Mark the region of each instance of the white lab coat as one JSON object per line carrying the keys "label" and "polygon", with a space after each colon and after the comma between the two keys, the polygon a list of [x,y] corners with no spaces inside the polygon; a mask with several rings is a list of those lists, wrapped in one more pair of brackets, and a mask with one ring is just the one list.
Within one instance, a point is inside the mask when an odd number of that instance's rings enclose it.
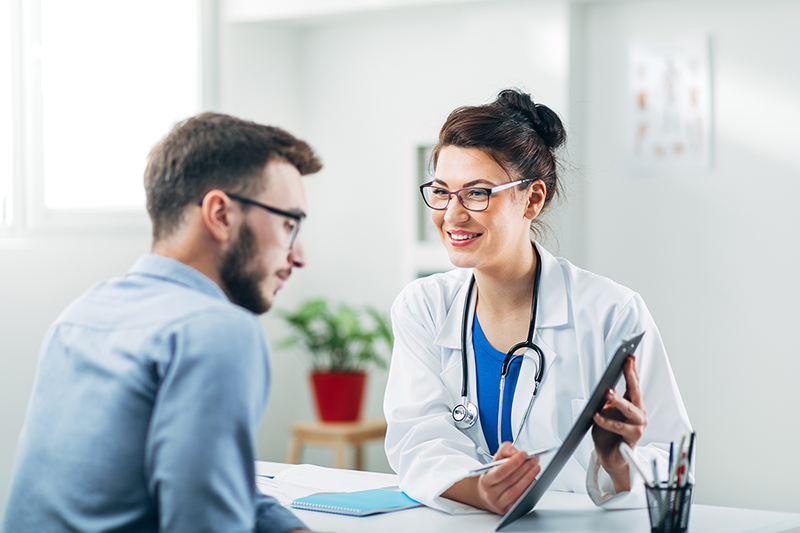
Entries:
{"label": "white lab coat", "polygon": [[[636,363],[649,422],[635,452],[641,463],[650,466],[656,458],[661,478],[666,480],[669,443],[692,430],[657,328],[641,297],[636,292],[555,257],[539,246],[542,267],[535,343],[543,350],[546,362],[540,390],[515,447],[524,451],[561,443],[578,417],[619,344],[644,330],[645,334],[636,352]],[[450,410],[460,402],[462,382],[461,333],[463,308],[472,271],[464,268],[412,281],[398,297],[391,309],[395,343],[383,407],[388,425],[385,448],[390,465],[399,475],[401,489],[415,499],[431,507],[450,512],[475,512],[474,508],[439,496],[449,487],[488,459],[480,451],[488,449],[479,420],[468,430],[456,429]],[[645,507],[642,479],[631,468],[631,493],[615,494],[611,480],[597,461],[589,433],[553,483],[550,489],[587,493],[596,504],[611,508]],[[523,359],[512,405],[512,432],[516,435],[532,394],[537,358],[530,349]],[[468,331],[469,400],[477,404],[474,361],[470,319]],[[543,470],[552,458],[551,453],[540,460]],[[624,389],[624,378],[619,385],[620,394]]]}

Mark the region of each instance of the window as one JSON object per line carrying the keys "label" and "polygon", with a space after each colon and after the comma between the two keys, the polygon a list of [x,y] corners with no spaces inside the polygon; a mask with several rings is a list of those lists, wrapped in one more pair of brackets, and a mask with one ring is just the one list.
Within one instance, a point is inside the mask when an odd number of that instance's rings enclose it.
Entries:
{"label": "window", "polygon": [[[0,164],[0,206],[6,226],[13,210],[12,226],[36,229],[75,227],[108,229],[146,226],[145,197],[142,179],[148,153],[175,123],[196,114],[201,108],[201,4],[200,0],[139,0],[135,2],[111,2],[103,0],[0,0],[0,36],[8,35],[4,28],[12,28],[11,37],[0,45]],[[12,167],[16,169],[18,181],[14,181]]]}
{"label": "window", "polygon": [[12,43],[11,10],[11,0],[0,0],[0,36],[4,36],[0,40],[0,227],[7,227],[11,225],[12,218],[12,178],[13,174],[12,143],[12,58],[11,47]]}
{"label": "window", "polygon": [[176,121],[194,115],[199,108],[199,26],[197,0],[139,0],[135,2],[109,2],[105,0],[42,0],[41,48],[44,204],[45,209],[76,209],[143,208],[145,200],[142,178],[148,152]]}

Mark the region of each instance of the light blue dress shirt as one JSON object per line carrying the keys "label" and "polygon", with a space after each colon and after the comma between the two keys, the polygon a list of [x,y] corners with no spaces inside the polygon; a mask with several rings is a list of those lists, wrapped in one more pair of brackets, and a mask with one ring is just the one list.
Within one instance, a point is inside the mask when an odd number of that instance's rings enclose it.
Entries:
{"label": "light blue dress shirt", "polygon": [[265,406],[269,387],[268,349],[263,331],[255,315],[231,303],[221,289],[205,275],[177,261],[153,254],[141,257],[124,278],[101,282],[68,307],[49,329],[42,346],[35,384],[19,445],[2,529],[5,533],[46,532],[258,532],[281,533],[304,525],[288,510],[255,489],[254,436]]}

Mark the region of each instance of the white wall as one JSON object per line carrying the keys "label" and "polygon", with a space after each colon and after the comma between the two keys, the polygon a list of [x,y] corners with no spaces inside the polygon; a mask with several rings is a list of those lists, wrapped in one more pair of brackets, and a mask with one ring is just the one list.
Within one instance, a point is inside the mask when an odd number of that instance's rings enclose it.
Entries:
{"label": "white wall", "polygon": [[[796,200],[800,195],[800,37],[795,26],[800,17],[800,3],[789,0],[597,2],[585,5],[582,28],[586,71],[575,105],[585,117],[583,163],[586,180],[586,219],[587,267],[640,291],[661,329],[693,426],[699,434],[696,499],[700,503],[795,511],[800,511],[796,481],[800,475],[800,418],[795,411],[800,404],[800,352],[796,340],[800,278],[797,274],[800,254],[796,245],[800,216]],[[669,36],[699,30],[711,34],[715,128],[715,164],[711,173],[687,172],[648,178],[625,169],[626,45],[632,37]]]}

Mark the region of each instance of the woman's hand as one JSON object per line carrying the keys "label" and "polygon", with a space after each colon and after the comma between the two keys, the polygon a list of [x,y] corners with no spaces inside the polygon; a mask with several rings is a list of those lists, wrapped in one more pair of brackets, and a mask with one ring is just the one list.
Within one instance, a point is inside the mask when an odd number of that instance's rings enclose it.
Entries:
{"label": "woman's hand", "polygon": [[495,455],[494,460],[509,458],[507,462],[493,468],[477,477],[464,478],[445,491],[442,496],[502,515],[506,513],[517,500],[533,482],[541,470],[538,457],[528,459],[526,452],[518,451],[508,442],[504,442],[500,447]]}
{"label": "woman's hand", "polygon": [[634,356],[629,356],[624,365],[624,373],[626,384],[626,391],[623,397],[619,397],[614,390],[607,391],[607,401],[600,413],[595,413],[592,435],[599,461],[611,478],[617,493],[631,490],[628,466],[619,450],[619,443],[624,441],[633,449],[640,439],[647,424],[646,411],[639,388],[639,378],[636,369]]}
{"label": "woman's hand", "polygon": [[504,442],[500,447],[495,455],[494,460],[509,458],[506,463],[495,467],[478,477],[478,495],[484,503],[483,508],[501,515],[505,514],[533,482],[541,470],[538,457],[528,459],[526,452],[516,450],[510,442]]}

